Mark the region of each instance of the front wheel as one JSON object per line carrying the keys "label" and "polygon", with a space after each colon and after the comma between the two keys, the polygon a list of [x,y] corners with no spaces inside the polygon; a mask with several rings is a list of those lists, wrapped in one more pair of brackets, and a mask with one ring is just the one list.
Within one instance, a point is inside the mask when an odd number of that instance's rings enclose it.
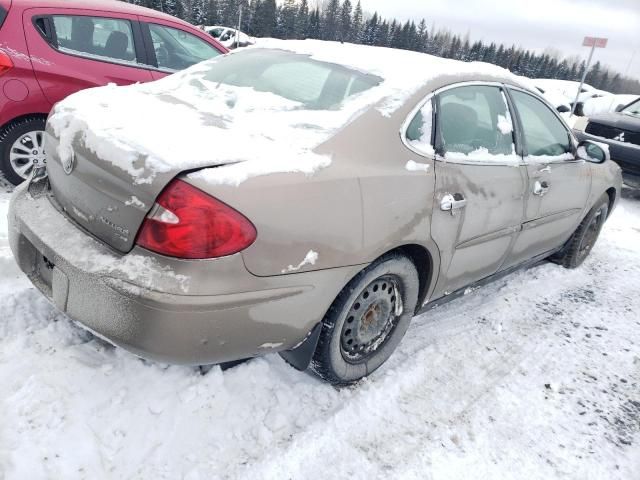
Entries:
{"label": "front wheel", "polygon": [[609,207],[609,197],[605,193],[596,203],[594,207],[590,210],[562,250],[550,258],[551,260],[567,268],[571,269],[579,267],[587,257],[591,251],[597,240],[608,215]]}
{"label": "front wheel", "polygon": [[378,368],[388,359],[402,339],[414,314],[418,300],[419,281],[416,266],[407,258],[399,254],[390,254],[375,262],[355,277],[341,292],[325,316],[318,344],[311,363],[311,370],[330,383],[341,385],[352,383],[368,375]]}
{"label": "front wheel", "polygon": [[46,160],[44,145],[44,139],[45,119],[40,117],[31,117],[14,122],[3,129],[0,133],[0,166],[7,180],[16,186],[28,178],[35,166],[45,164]]}

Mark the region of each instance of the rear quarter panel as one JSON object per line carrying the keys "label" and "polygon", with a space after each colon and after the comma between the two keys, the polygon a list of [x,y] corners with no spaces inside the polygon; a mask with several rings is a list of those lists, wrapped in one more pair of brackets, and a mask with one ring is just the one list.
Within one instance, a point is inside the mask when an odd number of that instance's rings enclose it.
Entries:
{"label": "rear quarter panel", "polygon": [[[356,265],[366,265],[385,253],[403,245],[418,244],[432,252],[438,252],[430,238],[430,211],[433,198],[434,177],[433,162],[414,153],[404,146],[400,138],[400,126],[415,103],[389,118],[374,110],[368,111],[337,133],[327,142],[316,149],[316,153],[331,156],[331,165],[310,176],[290,173],[274,174],[251,178],[238,186],[213,186],[196,177],[187,180],[239,210],[255,224],[258,234],[256,242],[242,253],[247,269],[256,276],[268,276]],[[427,171],[408,171],[405,165],[410,160],[427,165]],[[310,251],[318,254],[314,263],[303,261]]]}
{"label": "rear quarter panel", "polygon": [[[31,56],[27,48],[21,19],[22,11],[17,5],[7,11],[9,12],[0,30],[0,49],[9,55],[14,65],[12,69],[0,77],[0,128],[15,119],[26,115],[39,114],[48,114],[52,104],[46,100],[40,87],[35,78],[32,63],[42,61],[39,57]],[[2,4],[6,9],[10,3],[5,0]]]}

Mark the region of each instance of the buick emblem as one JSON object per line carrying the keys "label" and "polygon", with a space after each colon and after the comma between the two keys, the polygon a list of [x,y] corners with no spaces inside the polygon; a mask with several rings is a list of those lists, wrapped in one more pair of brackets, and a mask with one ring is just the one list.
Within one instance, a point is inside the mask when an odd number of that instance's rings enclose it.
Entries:
{"label": "buick emblem", "polygon": [[75,155],[75,154],[72,150],[71,154],[62,159],[62,166],[64,171],[67,175],[71,174],[71,173],[74,168],[76,162]]}

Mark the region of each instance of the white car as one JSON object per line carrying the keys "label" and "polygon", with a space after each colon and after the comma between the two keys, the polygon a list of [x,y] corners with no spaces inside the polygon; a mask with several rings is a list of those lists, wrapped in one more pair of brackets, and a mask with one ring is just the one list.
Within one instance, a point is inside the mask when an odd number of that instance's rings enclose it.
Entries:
{"label": "white car", "polygon": [[221,26],[205,26],[204,31],[208,33],[221,43],[224,46],[229,49],[240,47],[244,47],[255,44],[255,39],[244,33],[233,28]]}
{"label": "white car", "polygon": [[637,95],[615,95],[607,95],[602,97],[592,98],[585,101],[583,107],[583,115],[588,116],[604,113],[617,112],[623,107],[631,103],[640,97]]}

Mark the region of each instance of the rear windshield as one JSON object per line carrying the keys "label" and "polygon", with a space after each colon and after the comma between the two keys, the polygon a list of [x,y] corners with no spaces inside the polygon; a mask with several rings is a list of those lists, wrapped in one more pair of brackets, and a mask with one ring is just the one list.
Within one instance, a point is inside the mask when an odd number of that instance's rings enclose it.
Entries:
{"label": "rear windshield", "polygon": [[210,69],[203,77],[211,82],[240,87],[248,87],[260,92],[268,92],[302,104],[305,109],[329,110],[337,108],[346,98],[365,91],[380,84],[382,79],[376,76],[360,72],[338,65],[313,60],[307,56],[278,50],[255,49],[236,53],[217,59],[210,65]]}

